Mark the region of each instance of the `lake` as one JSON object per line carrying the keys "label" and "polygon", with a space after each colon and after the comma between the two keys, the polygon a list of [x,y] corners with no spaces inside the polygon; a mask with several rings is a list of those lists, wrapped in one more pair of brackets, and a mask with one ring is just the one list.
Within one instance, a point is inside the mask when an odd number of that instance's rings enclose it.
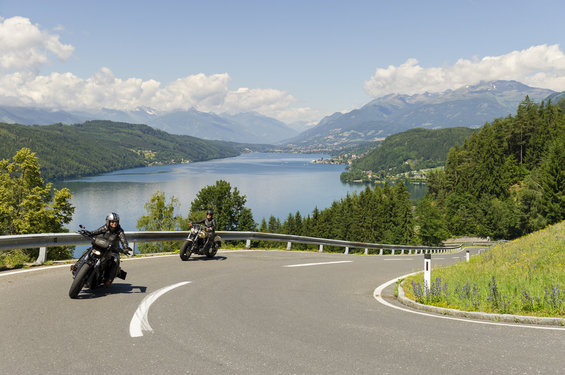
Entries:
{"label": "lake", "polygon": [[[71,231],[77,231],[79,223],[90,229],[95,229],[104,223],[106,215],[110,212],[116,212],[120,215],[122,228],[127,231],[135,231],[137,220],[146,213],[144,205],[157,190],[165,193],[168,203],[173,195],[180,201],[179,214],[186,218],[191,203],[202,188],[214,184],[219,179],[227,181],[243,195],[247,198],[246,207],[251,209],[254,219],[259,224],[263,217],[267,219],[272,215],[284,221],[289,214],[299,211],[303,217],[311,214],[314,208],[323,209],[350,193],[365,189],[364,185],[342,184],[338,176],[346,169],[344,165],[314,164],[310,161],[329,155],[312,154],[263,153],[248,153],[237,157],[185,164],[155,166],[117,171],[96,176],[58,182],[54,184],[56,188],[68,187],[73,197],[71,201],[75,209],[72,222],[65,226]],[[423,195],[426,186],[408,186],[413,197]]]}

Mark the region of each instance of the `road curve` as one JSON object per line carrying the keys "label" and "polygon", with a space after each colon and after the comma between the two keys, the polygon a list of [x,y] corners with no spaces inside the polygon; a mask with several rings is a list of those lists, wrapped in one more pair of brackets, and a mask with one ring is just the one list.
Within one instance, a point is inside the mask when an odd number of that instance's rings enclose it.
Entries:
{"label": "road curve", "polygon": [[[423,265],[423,255],[371,256],[279,251],[222,251],[213,259],[195,257],[184,263],[176,256],[126,260],[122,266],[128,273],[127,281],[117,280],[109,289],[91,293],[83,291],[75,301],[68,298],[71,276],[67,266],[20,273],[0,273],[0,372],[8,374],[57,374],[94,373],[125,374],[424,374],[562,374],[565,370],[565,332],[476,324],[411,313],[383,305],[372,298],[375,288],[401,275],[420,270]],[[143,312],[152,329],[132,338],[129,325],[146,297],[161,290]],[[432,256],[432,265],[453,263],[464,259],[462,253]],[[382,292],[385,301],[395,303],[391,285]]]}

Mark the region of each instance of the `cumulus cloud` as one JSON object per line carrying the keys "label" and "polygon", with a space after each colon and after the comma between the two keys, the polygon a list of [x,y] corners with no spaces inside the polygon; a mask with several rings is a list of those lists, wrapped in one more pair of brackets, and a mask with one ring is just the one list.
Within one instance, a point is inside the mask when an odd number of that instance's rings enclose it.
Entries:
{"label": "cumulus cloud", "polygon": [[35,68],[43,64],[47,63],[49,59],[48,54],[53,54],[58,58],[62,60],[68,59],[72,54],[74,50],[73,46],[60,43],[58,35],[53,35],[46,31],[40,30],[38,25],[32,24],[28,18],[20,17],[14,17],[6,19],[0,18],[0,67],[5,70],[17,68]]}
{"label": "cumulus cloud", "polygon": [[475,84],[481,81],[498,80],[515,80],[534,87],[541,87],[561,91],[565,90],[565,54],[560,50],[559,45],[548,45],[544,44],[498,56],[488,56],[481,59],[475,58],[471,60],[465,59],[459,59],[454,65],[438,67],[423,68],[416,59],[412,58],[398,66],[389,66],[385,68],[378,68],[373,76],[365,82],[364,89],[371,96],[378,97],[393,93],[402,94],[416,94],[426,92],[440,92],[449,89],[455,89],[465,85]]}
{"label": "cumulus cloud", "polygon": [[273,89],[249,89],[245,88],[230,90],[229,86],[231,79],[228,73],[206,75],[202,73],[179,78],[165,85],[155,80],[144,80],[136,78],[117,78],[108,67],[103,67],[91,77],[84,79],[70,73],[52,73],[48,75],[39,75],[39,69],[41,65],[49,63],[49,59],[54,56],[64,61],[72,55],[75,47],[60,43],[59,36],[42,30],[25,17],[13,17],[8,19],[0,19],[0,71],[4,73],[0,78],[0,105],[19,106],[33,106],[54,109],[95,111],[103,108],[119,110],[133,110],[140,107],[148,107],[164,112],[194,108],[201,111],[220,113],[224,112],[235,113],[253,111],[285,121],[311,121],[320,117],[319,113],[308,108],[293,108],[296,99],[284,91]]}

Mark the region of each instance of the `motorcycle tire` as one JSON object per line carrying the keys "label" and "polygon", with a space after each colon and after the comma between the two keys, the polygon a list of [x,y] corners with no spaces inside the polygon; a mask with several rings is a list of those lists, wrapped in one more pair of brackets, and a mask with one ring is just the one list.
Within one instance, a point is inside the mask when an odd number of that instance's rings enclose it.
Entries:
{"label": "motorcycle tire", "polygon": [[89,274],[91,266],[87,263],[85,263],[78,272],[75,277],[71,285],[69,292],[69,297],[74,299],[78,296],[84,285]]}
{"label": "motorcycle tire", "polygon": [[187,241],[185,241],[182,246],[180,250],[180,257],[182,261],[187,261],[190,257],[192,253],[192,250],[190,246],[191,244],[191,242]]}
{"label": "motorcycle tire", "polygon": [[214,258],[218,250],[218,248],[215,243],[211,245],[207,251],[206,249],[206,256],[209,258]]}

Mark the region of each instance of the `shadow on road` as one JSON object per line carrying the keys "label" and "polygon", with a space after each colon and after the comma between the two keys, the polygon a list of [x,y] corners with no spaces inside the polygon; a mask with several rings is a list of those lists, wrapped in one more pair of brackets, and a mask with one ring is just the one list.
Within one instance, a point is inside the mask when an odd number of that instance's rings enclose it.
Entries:
{"label": "shadow on road", "polygon": [[209,258],[205,256],[196,256],[192,255],[187,261],[187,262],[194,261],[222,261],[227,259],[227,257],[223,256],[216,256],[212,258]]}
{"label": "shadow on road", "polygon": [[76,299],[82,299],[99,298],[111,294],[131,294],[146,293],[147,286],[135,286],[131,284],[123,283],[114,283],[109,287],[105,287],[101,286],[93,290],[89,289],[83,289]]}

